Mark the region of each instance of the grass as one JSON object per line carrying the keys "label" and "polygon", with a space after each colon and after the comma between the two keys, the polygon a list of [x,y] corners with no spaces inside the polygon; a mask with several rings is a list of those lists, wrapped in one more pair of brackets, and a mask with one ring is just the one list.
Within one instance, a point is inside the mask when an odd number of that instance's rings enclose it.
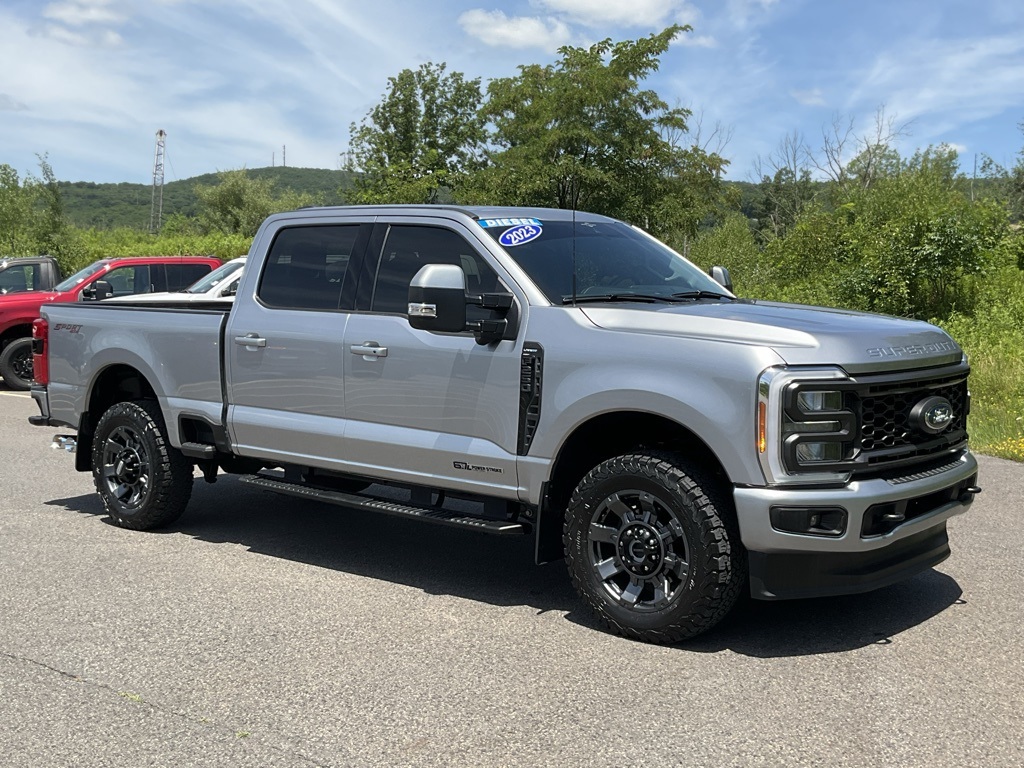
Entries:
{"label": "grass", "polygon": [[968,424],[972,449],[977,452],[1017,461],[1024,461],[1024,318],[1021,302],[1000,299],[989,304],[984,316],[956,316],[941,324],[961,345],[967,354],[971,367],[970,385],[971,397],[971,412]]}

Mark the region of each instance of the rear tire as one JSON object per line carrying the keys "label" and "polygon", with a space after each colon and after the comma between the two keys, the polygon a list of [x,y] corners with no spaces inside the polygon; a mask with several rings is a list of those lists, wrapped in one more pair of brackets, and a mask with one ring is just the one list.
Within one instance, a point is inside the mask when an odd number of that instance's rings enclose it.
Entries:
{"label": "rear tire", "polygon": [[17,339],[9,343],[0,355],[0,375],[10,389],[22,391],[30,389],[34,379],[32,351],[32,339],[27,337]]}
{"label": "rear tire", "polygon": [[193,480],[193,465],[167,441],[165,425],[158,405],[153,401],[119,402],[105,412],[97,425],[92,450],[92,466],[95,485],[107,512],[118,526],[136,530],[146,530],[170,524],[184,512],[191,495]]}
{"label": "rear tire", "polygon": [[710,478],[674,453],[639,453],[608,459],[587,474],[573,493],[566,515],[563,538],[569,574],[578,593],[608,627],[622,635],[652,643],[671,643],[691,638],[709,629],[725,617],[746,585],[746,562],[730,502]]}

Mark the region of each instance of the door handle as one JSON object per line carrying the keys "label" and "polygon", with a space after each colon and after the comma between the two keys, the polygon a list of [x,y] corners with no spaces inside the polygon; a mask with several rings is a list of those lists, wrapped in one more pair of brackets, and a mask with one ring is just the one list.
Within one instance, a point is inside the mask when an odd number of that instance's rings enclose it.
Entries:
{"label": "door handle", "polygon": [[381,346],[375,341],[367,341],[360,345],[353,345],[350,349],[352,354],[361,355],[364,360],[372,361],[378,358],[387,357],[388,352],[388,348]]}
{"label": "door handle", "polygon": [[237,344],[248,347],[266,347],[267,342],[265,338],[260,337],[255,333],[251,333],[244,336],[236,336],[233,341]]}

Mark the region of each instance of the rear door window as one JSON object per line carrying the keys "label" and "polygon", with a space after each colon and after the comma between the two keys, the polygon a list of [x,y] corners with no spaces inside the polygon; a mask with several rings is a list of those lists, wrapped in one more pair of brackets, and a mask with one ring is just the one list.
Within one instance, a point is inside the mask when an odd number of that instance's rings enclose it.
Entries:
{"label": "rear door window", "polygon": [[354,280],[350,275],[350,260],[363,248],[368,234],[367,227],[359,224],[284,228],[276,237],[266,260],[257,291],[257,296],[264,305],[272,308],[310,310],[337,310],[351,305],[350,295]]}

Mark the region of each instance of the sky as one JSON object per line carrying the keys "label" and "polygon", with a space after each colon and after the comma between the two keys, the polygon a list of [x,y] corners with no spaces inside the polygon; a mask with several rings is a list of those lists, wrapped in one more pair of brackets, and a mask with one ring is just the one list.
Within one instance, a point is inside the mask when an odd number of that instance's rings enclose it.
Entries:
{"label": "sky", "polygon": [[46,156],[58,180],[152,184],[157,130],[165,130],[164,178],[171,182],[210,172],[278,165],[338,169],[353,123],[359,123],[385,93],[388,77],[430,61],[483,81],[516,75],[518,65],[555,63],[560,45],[587,46],[604,39],[638,39],[677,23],[691,25],[662,58],[660,69],[644,83],[671,105],[692,109],[691,139],[729,159],[727,179],[753,180],[794,136],[819,151],[826,136],[848,135],[847,148],[875,134],[879,119],[903,155],[943,142],[957,149],[966,174],[987,155],[1007,168],[1017,163],[1024,141],[1024,1],[1015,0],[371,0],[0,0],[0,163],[12,166],[22,177],[39,174],[38,154]]}

